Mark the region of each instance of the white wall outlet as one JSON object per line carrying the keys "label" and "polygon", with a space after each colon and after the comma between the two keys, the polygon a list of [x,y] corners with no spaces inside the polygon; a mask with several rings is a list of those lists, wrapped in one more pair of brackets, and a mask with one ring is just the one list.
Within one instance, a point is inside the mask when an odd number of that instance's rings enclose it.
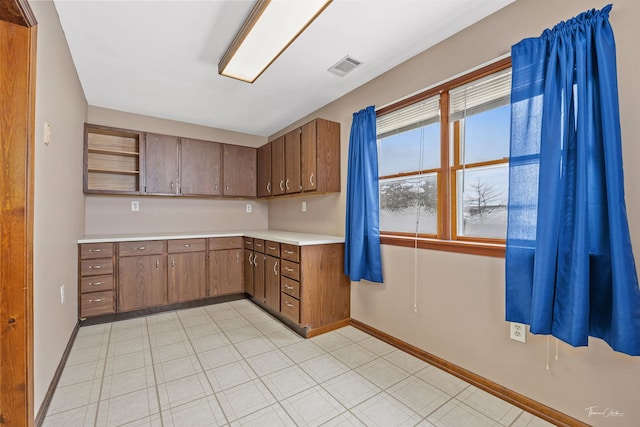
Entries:
{"label": "white wall outlet", "polygon": [[306,212],[307,210],[307,203],[303,201],[301,204],[301,210],[302,212]]}
{"label": "white wall outlet", "polygon": [[510,338],[517,341],[524,343],[526,343],[526,325],[521,323],[511,322],[510,325]]}
{"label": "white wall outlet", "polygon": [[66,286],[62,285],[60,287],[60,303],[63,304],[64,304],[65,300],[65,287]]}
{"label": "white wall outlet", "polygon": [[45,145],[49,145],[51,142],[51,127],[50,123],[46,122],[44,122],[43,138],[44,140]]}
{"label": "white wall outlet", "polygon": [[131,211],[138,212],[140,208],[139,201],[131,201]]}
{"label": "white wall outlet", "polygon": [[246,203],[246,211],[247,213],[251,213],[252,211],[252,204],[248,203],[247,205]]}

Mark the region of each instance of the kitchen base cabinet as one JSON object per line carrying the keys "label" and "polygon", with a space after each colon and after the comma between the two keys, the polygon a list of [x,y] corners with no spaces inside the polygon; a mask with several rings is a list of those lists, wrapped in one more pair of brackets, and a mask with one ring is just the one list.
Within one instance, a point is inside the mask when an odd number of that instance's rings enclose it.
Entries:
{"label": "kitchen base cabinet", "polygon": [[168,254],[169,271],[168,282],[168,300],[169,304],[200,299],[206,297],[206,258],[204,252],[195,252],[191,253]]}
{"label": "kitchen base cabinet", "polygon": [[167,289],[166,256],[161,254],[156,254],[152,255],[132,256],[119,258],[118,279],[118,311],[121,312],[163,305],[167,303]]}
{"label": "kitchen base cabinet", "polygon": [[265,304],[273,310],[280,311],[280,262],[279,258],[268,255],[265,258],[265,266],[264,270],[265,276],[264,282],[265,290]]}
{"label": "kitchen base cabinet", "polygon": [[[221,237],[219,238],[208,238],[209,258],[209,283],[208,296],[217,296],[244,293],[245,289],[245,280],[244,273],[246,268],[245,263],[253,260],[248,257],[246,261],[243,249],[245,243],[243,237]],[[254,240],[250,238],[251,248]],[[253,283],[248,284],[252,288]]]}
{"label": "kitchen base cabinet", "polygon": [[113,272],[114,258],[113,243],[91,243],[80,245],[79,252],[80,256],[79,269],[79,290],[78,294],[79,312],[79,317],[82,318],[92,317],[105,314],[111,314],[116,312]]}

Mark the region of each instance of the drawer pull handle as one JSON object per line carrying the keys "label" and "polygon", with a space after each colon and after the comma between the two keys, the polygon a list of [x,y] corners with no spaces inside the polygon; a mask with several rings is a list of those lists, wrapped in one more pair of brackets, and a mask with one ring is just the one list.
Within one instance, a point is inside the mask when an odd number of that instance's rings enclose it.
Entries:
{"label": "drawer pull handle", "polygon": [[309,177],[310,185],[313,186],[314,186],[313,175],[313,173],[311,173]]}
{"label": "drawer pull handle", "polygon": [[87,268],[92,269],[100,269],[104,267],[104,265],[92,265],[94,266],[90,266]]}
{"label": "drawer pull handle", "polygon": [[293,304],[289,303],[288,301],[284,301],[284,302],[286,306],[291,308],[292,306],[293,308]]}
{"label": "drawer pull handle", "polygon": [[102,252],[103,249],[99,248],[97,249],[89,249],[89,252]]}
{"label": "drawer pull handle", "polygon": [[288,267],[285,267],[285,270],[288,272],[293,272],[293,269]]}
{"label": "drawer pull handle", "polygon": [[294,252],[289,250],[285,250],[284,252],[289,255],[293,255],[294,253]]}
{"label": "drawer pull handle", "polygon": [[293,290],[293,287],[285,284],[286,285],[284,285],[286,289],[291,290]]}
{"label": "drawer pull handle", "polygon": [[275,275],[277,276],[278,275],[277,266],[278,268],[278,263],[277,260],[274,264],[273,270]]}
{"label": "drawer pull handle", "polygon": [[89,299],[89,302],[99,302],[104,301],[104,298],[98,298],[94,299]]}
{"label": "drawer pull handle", "polygon": [[183,247],[187,248],[193,246],[190,244],[183,244]]}
{"label": "drawer pull handle", "polygon": [[275,247],[269,246],[268,249],[272,251],[274,251],[277,249]]}
{"label": "drawer pull handle", "polygon": [[105,282],[103,281],[100,281],[96,282],[92,282],[87,285],[89,286],[99,286],[105,284]]}
{"label": "drawer pull handle", "polygon": [[246,243],[245,244],[249,246],[250,246],[254,243],[253,242],[248,240],[244,242]]}
{"label": "drawer pull handle", "polygon": [[135,250],[137,250],[141,251],[146,249],[146,247],[144,246],[139,246],[141,247],[136,247]]}

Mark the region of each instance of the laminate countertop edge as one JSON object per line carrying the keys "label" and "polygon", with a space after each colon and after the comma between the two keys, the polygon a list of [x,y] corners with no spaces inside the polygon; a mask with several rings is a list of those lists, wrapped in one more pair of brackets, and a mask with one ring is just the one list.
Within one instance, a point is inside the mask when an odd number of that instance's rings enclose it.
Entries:
{"label": "laminate countertop edge", "polygon": [[247,231],[186,232],[178,233],[152,233],[130,234],[98,235],[85,235],[77,240],[78,244],[95,243],[125,242],[134,241],[157,240],[189,239],[225,237],[249,237],[267,240],[299,246],[319,245],[340,243],[344,243],[344,237],[327,235],[274,230],[251,230]]}

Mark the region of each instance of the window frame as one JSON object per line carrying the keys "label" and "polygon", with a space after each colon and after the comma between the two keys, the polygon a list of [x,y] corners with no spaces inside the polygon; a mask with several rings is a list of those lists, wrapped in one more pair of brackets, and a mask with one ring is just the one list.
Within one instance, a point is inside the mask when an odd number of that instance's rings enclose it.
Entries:
{"label": "window frame", "polygon": [[[440,96],[440,167],[426,170],[383,176],[378,180],[432,173],[436,173],[438,185],[437,235],[427,235],[381,230],[380,240],[381,244],[437,250],[504,258],[505,254],[506,239],[502,239],[465,236],[458,236],[455,214],[457,206],[456,190],[456,173],[463,167],[460,163],[459,121],[450,123],[449,116],[449,91],[511,67],[511,57],[507,57],[394,103],[376,111],[377,118],[435,96]],[[508,163],[508,158],[465,164],[465,169],[496,165]],[[453,154],[450,148],[453,140]],[[454,135],[450,134],[453,127]]]}

